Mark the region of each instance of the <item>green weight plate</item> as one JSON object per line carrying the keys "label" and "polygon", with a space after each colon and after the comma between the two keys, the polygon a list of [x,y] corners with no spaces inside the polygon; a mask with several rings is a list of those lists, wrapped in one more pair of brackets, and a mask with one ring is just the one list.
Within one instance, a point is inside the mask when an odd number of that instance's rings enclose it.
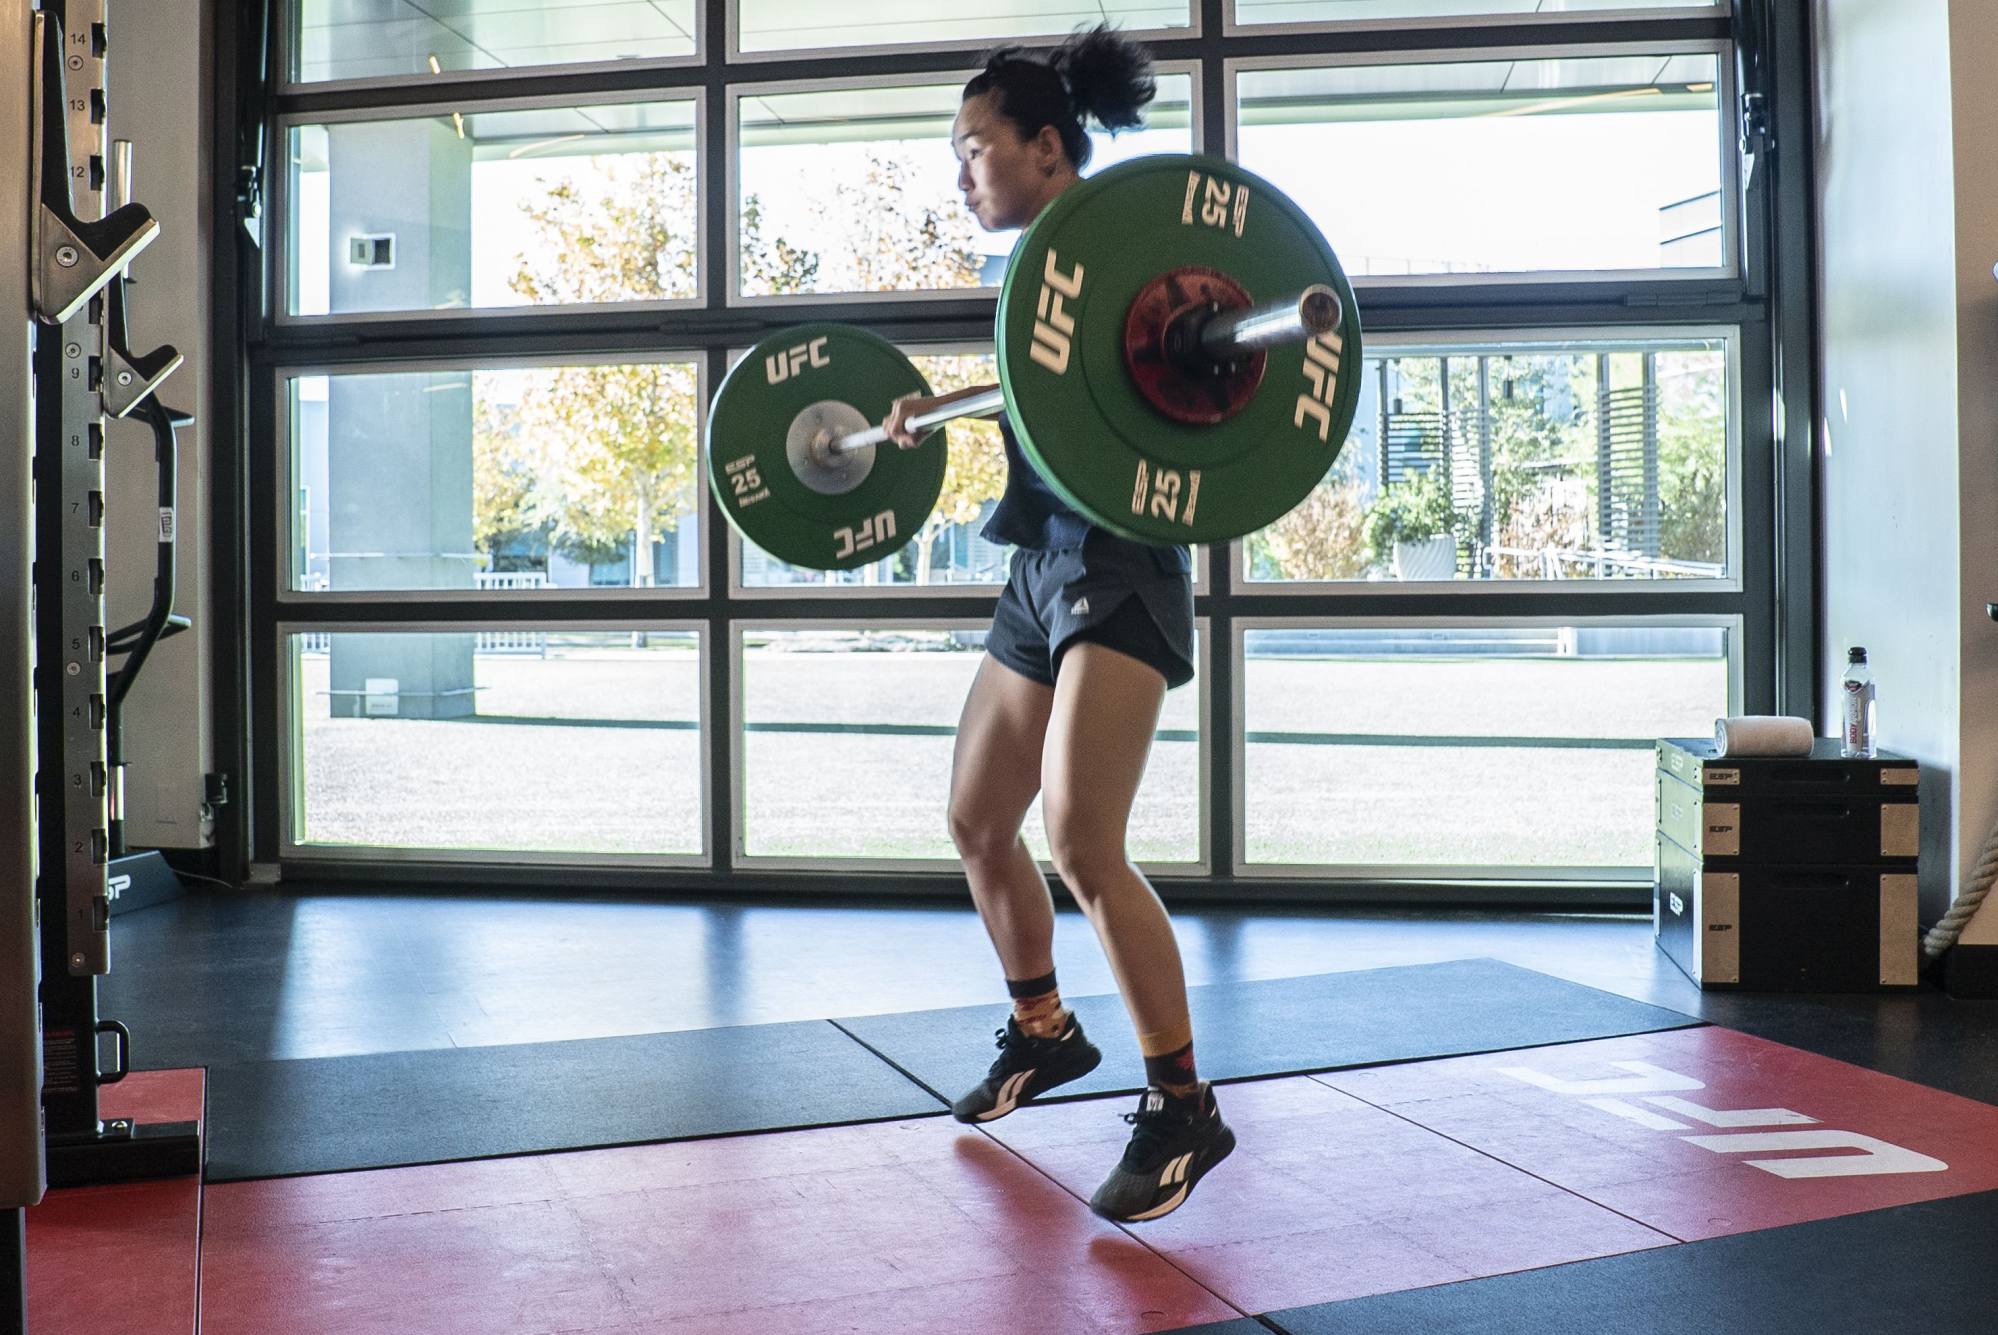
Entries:
{"label": "green weight plate", "polygon": [[[1297,206],[1264,180],[1223,159],[1160,154],[1128,161],[1067,189],[1032,224],[1014,251],[997,310],[997,361],[1008,413],[1023,449],[1059,494],[1096,524],[1130,538],[1161,543],[1216,543],[1259,530],[1284,515],[1316,488],[1336,458],[1358,410],[1362,335],[1353,291],[1330,246]],[[1124,364],[1123,333],[1130,304],[1154,276],[1186,266],[1204,266],[1230,276],[1256,304],[1273,301],[1317,283],[1333,287],[1344,307],[1341,326],[1311,342],[1271,348],[1263,383],[1241,412],[1216,425],[1172,421],[1142,398]]]}
{"label": "green weight plate", "polygon": [[726,516],[746,539],[780,560],[818,570],[852,569],[880,559],[911,540],[937,504],[945,474],[946,452],[941,432],[931,432],[913,449],[884,442],[830,464],[815,461],[806,443],[820,428],[837,435],[879,424],[899,396],[930,393],[927,383],[905,355],[881,337],[855,327],[830,323],[799,326],[771,335],[747,352],[723,381],[707,420],[709,482]]}

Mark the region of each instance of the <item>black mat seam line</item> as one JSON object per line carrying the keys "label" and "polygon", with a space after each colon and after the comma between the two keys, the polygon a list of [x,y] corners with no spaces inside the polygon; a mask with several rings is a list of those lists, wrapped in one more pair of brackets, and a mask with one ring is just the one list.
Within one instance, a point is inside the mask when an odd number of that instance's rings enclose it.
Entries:
{"label": "black mat seam line", "polygon": [[[1241,1317],[1261,1321],[1260,1315],[1247,1311],[1193,1276],[1184,1268],[1147,1241],[1127,1224],[1102,1221],[1131,1239],[1198,1289],[1208,1293],[1215,1300]],[[1023,1153],[991,1133],[985,1125],[968,1125],[967,1130],[985,1137],[1001,1149],[1088,1210],[1088,1202]],[[1093,1211],[1089,1211],[1091,1219],[1100,1219]]]}
{"label": "black mat seam line", "polygon": [[953,1100],[918,1077],[912,1072],[840,1023],[836,1018],[824,1021],[867,1052],[925,1092],[944,1104],[944,1110],[948,1113]]}
{"label": "black mat seam line", "polygon": [[[1357,1094],[1326,1084],[1326,1088],[1356,1100],[1418,1129],[1456,1144],[1509,1170],[1520,1173],[1587,1204],[1625,1219],[1636,1226],[1669,1239],[1671,1245],[1688,1245],[1690,1241],[1593,1199],[1576,1190],[1565,1187],[1518,1165],[1510,1163],[1494,1154],[1462,1141],[1448,1134],[1427,1126],[1390,1108],[1375,1103]],[[1632,1253],[1620,1252],[1610,1255],[1626,1255]],[[1655,1247],[1635,1250],[1660,1250]],[[1528,1269],[1541,1269],[1550,1267],[1528,1267]],[[1561,1262],[1556,1264],[1571,1264],[1575,1262]]]}

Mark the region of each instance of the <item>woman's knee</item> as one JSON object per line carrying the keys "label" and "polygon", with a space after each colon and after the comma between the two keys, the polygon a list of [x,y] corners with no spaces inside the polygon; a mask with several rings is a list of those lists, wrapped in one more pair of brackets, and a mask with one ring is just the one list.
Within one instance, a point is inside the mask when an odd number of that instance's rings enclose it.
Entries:
{"label": "woman's knee", "polygon": [[948,808],[948,824],[952,840],[962,859],[973,861],[993,861],[1008,856],[1019,840],[1020,830],[1018,821],[1010,822],[1002,815],[953,795]]}
{"label": "woman's knee", "polygon": [[1058,810],[1051,804],[1046,808],[1051,857],[1064,882],[1079,899],[1092,901],[1123,878],[1129,868],[1123,830],[1089,818],[1081,813]]}

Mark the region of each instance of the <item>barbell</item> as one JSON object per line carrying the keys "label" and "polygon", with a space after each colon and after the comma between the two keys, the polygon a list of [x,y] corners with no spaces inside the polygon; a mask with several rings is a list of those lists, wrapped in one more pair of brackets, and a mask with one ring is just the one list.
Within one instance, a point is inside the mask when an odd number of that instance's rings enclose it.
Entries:
{"label": "barbell", "polygon": [[897,398],[931,393],[923,377],[897,347],[867,330],[826,322],[782,330],[755,345],[725,377],[708,418],[709,479],[725,514],[744,537],[780,560],[817,569],[848,569],[883,558],[914,537],[940,496],[947,458],[937,428],[949,421],[1006,412],[1021,449],[1058,494],[1093,523],[1129,538],[1156,543],[1218,543],[1262,529],[1300,504],[1332,467],[1356,414],[1360,380],[1341,371],[1361,357],[1361,330],[1351,288],[1330,246],[1296,205],[1264,180],[1223,159],[1158,154],[1122,163],[1067,189],[1034,221],[1017,244],[999,295],[995,334],[999,389],[949,403],[908,422],[924,438],[912,449],[891,448],[879,425]]}

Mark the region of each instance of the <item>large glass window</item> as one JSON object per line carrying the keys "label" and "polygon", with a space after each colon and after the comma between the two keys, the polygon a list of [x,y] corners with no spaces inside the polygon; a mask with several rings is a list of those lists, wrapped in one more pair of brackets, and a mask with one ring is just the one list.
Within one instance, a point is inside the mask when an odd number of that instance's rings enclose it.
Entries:
{"label": "large glass window", "polygon": [[[957,861],[948,826],[947,802],[956,724],[984,651],[985,628],[901,629],[841,625],[806,629],[746,628],[741,637],[742,848],[750,857],[817,862],[826,859]],[[1143,864],[1195,864],[1201,860],[1201,687],[1198,680],[1168,694],[1129,826],[1129,856]],[[1037,858],[1050,857],[1039,797],[1027,817],[1024,837]]]}
{"label": "large glass window", "polygon": [[1708,735],[1734,699],[1726,627],[1647,622],[1622,623],[1254,627],[1242,633],[1244,860],[1256,869],[1337,868],[1347,873],[1463,875],[1472,868],[1506,869],[1523,876],[1584,872],[1639,877],[1653,860],[1655,738]]}
{"label": "large glass window", "polygon": [[293,0],[285,6],[292,22],[287,34],[291,78],[297,82],[426,77],[453,72],[687,57],[696,53],[700,0]]}
{"label": "large glass window", "polygon": [[698,586],[701,580],[700,378],[696,361],[653,361],[296,377],[290,383],[292,533],[291,588],[305,592],[600,589]]}
{"label": "large glass window", "polygon": [[1403,341],[1368,344],[1357,423],[1329,476],[1300,508],[1245,542],[1245,574],[1250,581],[1676,580],[1729,576],[1732,372],[1726,338],[1595,338],[1559,341]]}
{"label": "large glass window", "polygon": [[691,300],[701,293],[695,109],[692,99],[459,113],[427,118],[344,120],[290,127],[285,291],[294,316]]}
{"label": "large glass window", "polygon": [[[959,167],[948,137],[967,74],[942,82],[743,94],[736,103],[737,291],[748,297],[973,289],[999,285],[1017,232],[984,233],[964,207],[956,185]],[[1091,172],[1141,154],[1192,150],[1191,76],[1164,72],[1143,128],[1117,134],[1092,132]]]}
{"label": "large glass window", "polygon": [[1575,57],[1466,58],[1439,62],[1241,69],[1236,80],[1238,160],[1282,189],[1314,219],[1352,277],[1714,268],[1725,264],[1726,177],[1721,120],[1721,61],[1712,53],[1667,51]]}
{"label": "large glass window", "polygon": [[[1775,177],[1739,165],[1741,94],[1779,95],[1736,50],[1732,0],[1268,0],[836,5],[758,0],[282,0],[264,313],[250,352],[275,457],[247,530],[255,642],[279,645],[281,681],[248,701],[287,766],[280,821],[257,823],[251,858],[334,859],[360,880],[422,862],[662,863],[661,888],[704,894],[773,873],[808,892],[955,868],[946,810],[954,734],[1012,552],[982,537],[1007,477],[995,424],[953,423],[941,501],[899,550],[851,572],[790,567],[728,529],[707,477],[706,404],[740,351],[789,326],[848,321],[896,343],[938,392],[993,381],[991,305],[1019,237],[982,232],[963,207],[948,133],[966,78],[1002,43],[1039,51],[1104,20],[1152,45],[1159,92],[1139,130],[1093,134],[1088,175],[1148,153],[1228,153],[1289,197],[1320,227],[1353,279],[1366,339],[1337,369],[1357,389],[1357,419],[1336,463],[1291,515],[1236,542],[1196,550],[1195,617],[1226,632],[1196,686],[1168,694],[1129,841],[1169,894],[1355,880],[1448,897],[1447,882],[1559,884],[1632,903],[1650,862],[1650,748],[1658,735],[1705,735],[1719,713],[1792,709],[1804,642],[1773,620],[1781,589],[1809,583],[1775,549],[1801,513],[1777,492],[1776,362],[1800,297],[1762,298],[1743,262],[1804,222]],[[1178,268],[1173,237],[1133,227],[1130,245]],[[1047,856],[1038,804],[1025,837]]]}
{"label": "large glass window", "polygon": [[288,636],[291,773],[289,840],[299,848],[387,849],[689,859],[706,847],[701,639],[697,632],[678,628],[589,631],[511,625],[446,632],[302,632]]}
{"label": "large glass window", "polygon": [[878,0],[861,10],[825,4],[823,0],[739,0],[731,7],[740,52],[812,52],[842,48],[900,45],[981,44],[1010,39],[1062,35],[1082,25],[1108,21],[1129,32],[1185,30],[1190,24],[1192,6],[1185,0],[1109,0],[1088,4],[1043,0],[978,0],[973,4],[939,5],[926,0]]}

